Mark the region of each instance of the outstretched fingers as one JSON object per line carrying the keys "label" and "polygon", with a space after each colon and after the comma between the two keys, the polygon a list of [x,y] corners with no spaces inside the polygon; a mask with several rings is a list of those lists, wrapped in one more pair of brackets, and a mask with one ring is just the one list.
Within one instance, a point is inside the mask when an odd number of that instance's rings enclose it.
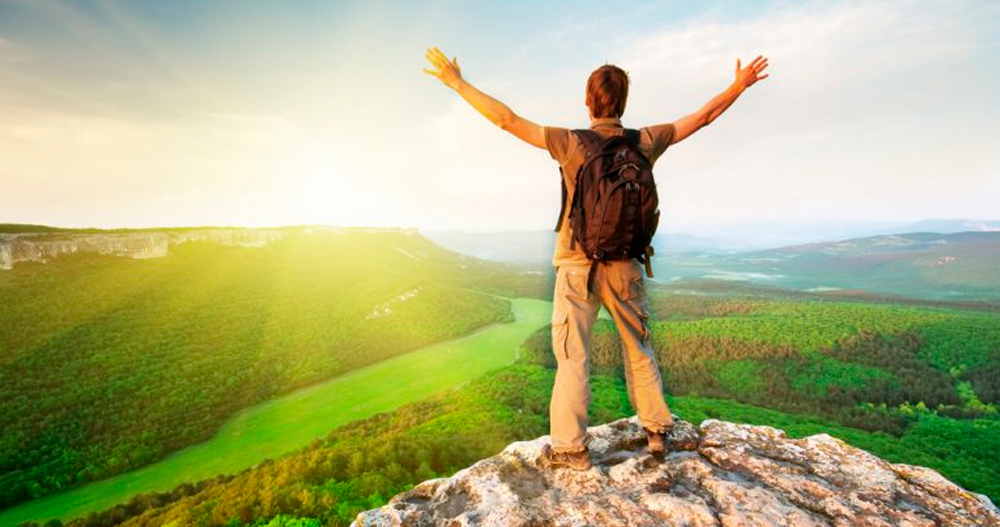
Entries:
{"label": "outstretched fingers", "polygon": [[436,47],[433,47],[433,50],[434,54],[440,62],[444,64],[448,64],[449,62],[448,58],[447,57],[441,50]]}
{"label": "outstretched fingers", "polygon": [[768,77],[769,74],[760,75],[761,72],[767,67],[768,63],[766,58],[759,63],[754,71],[754,74],[757,80],[760,80]]}
{"label": "outstretched fingers", "polygon": [[456,69],[458,68],[457,56],[449,60],[436,46],[431,48],[428,48],[425,54],[425,58],[438,69],[439,72],[442,72],[449,68]]}
{"label": "outstretched fingers", "polygon": [[750,63],[743,68],[741,59],[737,56],[736,65],[736,76],[738,81],[744,83],[745,86],[749,86],[761,79],[767,78],[769,74],[760,74],[768,65],[768,59],[762,55],[757,55]]}
{"label": "outstretched fingers", "polygon": [[433,52],[433,50],[428,49],[425,54],[425,58],[433,65],[438,69],[442,69],[442,62],[439,56]]}

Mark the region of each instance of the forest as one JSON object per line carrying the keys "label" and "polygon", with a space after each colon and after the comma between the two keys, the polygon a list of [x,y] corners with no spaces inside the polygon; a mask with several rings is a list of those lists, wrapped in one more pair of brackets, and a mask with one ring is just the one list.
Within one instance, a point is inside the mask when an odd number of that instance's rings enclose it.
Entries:
{"label": "forest", "polygon": [[[461,388],[446,391],[428,399],[339,428],[297,452],[244,471],[178,487],[168,492],[136,495],[127,503],[65,523],[71,527],[189,525],[241,527],[282,526],[346,526],[363,510],[383,505],[390,497],[426,479],[446,476],[500,450],[512,441],[535,438],[548,432],[547,411],[554,370],[524,362],[498,370]],[[955,419],[942,417],[927,409],[915,409],[910,428],[901,436],[841,426],[817,416],[792,414],[728,400],[688,396],[670,396],[668,400],[676,416],[696,423],[711,418],[781,427],[793,438],[825,432],[893,462],[914,463],[932,467],[967,488],[999,498],[1000,422],[993,419]],[[593,398],[590,415],[592,424],[632,415],[622,378],[598,373],[592,377]],[[54,520],[41,525],[60,526],[64,523]],[[38,527],[39,523],[25,522],[20,527]]]}
{"label": "forest", "polygon": [[[499,266],[444,251],[418,235],[389,231],[382,233],[297,233],[262,248],[234,247],[196,241],[177,246],[168,257],[137,260],[96,254],[69,254],[44,263],[27,263],[0,274],[0,421],[0,509],[149,464],[181,448],[208,439],[235,411],[351,370],[512,317],[508,302],[475,289],[490,290],[491,276],[513,274]],[[515,276],[500,287],[522,287]]]}
{"label": "forest", "polygon": [[[1000,364],[1000,316],[993,312],[810,299],[799,300],[758,298],[704,297],[658,294],[651,301],[653,345],[670,393],[732,399],[798,413],[820,414],[841,424],[867,430],[901,434],[908,425],[907,405],[924,405],[941,415],[960,418],[997,416],[997,369]],[[621,374],[621,343],[611,321],[598,321],[592,342],[591,359],[594,370],[612,374]],[[529,339],[524,352],[534,363],[554,367],[548,328],[542,328]]]}
{"label": "forest", "polygon": [[[668,402],[677,417],[696,423],[712,418],[780,427],[794,437],[826,432],[888,460],[928,466],[966,488],[1000,500],[1000,430],[994,386],[981,380],[996,366],[1000,327],[993,312],[809,299],[677,295],[658,292],[652,296],[653,338],[667,380]],[[548,403],[554,378],[547,331],[544,327],[524,342],[518,363],[496,371],[465,386],[341,427],[297,452],[244,471],[178,487],[169,492],[141,494],[114,508],[66,523],[75,527],[120,525],[297,526],[345,526],[358,512],[384,504],[388,498],[428,478],[446,476],[502,449],[512,441],[535,438],[548,432]],[[594,349],[592,423],[601,423],[632,414],[618,361],[618,343],[613,327],[603,321]],[[694,339],[692,325],[705,335]]]}
{"label": "forest", "polygon": [[[236,411],[351,370],[512,317],[510,304],[498,296],[551,296],[551,276],[446,252],[418,235],[392,231],[380,233],[307,234],[303,231],[258,249],[194,242],[174,247],[169,257],[139,260],[93,254],[74,254],[0,273],[0,340],[6,353],[0,358],[0,489],[4,507],[148,464],[209,436]],[[837,296],[705,282],[699,286],[650,282],[650,330],[672,408],[678,416],[696,423],[709,417],[781,427],[796,435],[826,432],[892,461],[930,466],[966,488],[1000,499],[1000,415],[1000,312],[987,306],[842,293]],[[510,442],[545,435],[554,364],[547,325],[529,336],[519,349],[519,362],[457,389],[337,428],[305,448],[233,474],[184,484],[166,492],[143,493],[110,509],[68,522],[72,525],[347,525],[354,515],[423,480],[447,475],[501,449]],[[610,320],[598,320],[592,350],[594,398],[592,424],[632,414],[623,380],[620,341]]]}

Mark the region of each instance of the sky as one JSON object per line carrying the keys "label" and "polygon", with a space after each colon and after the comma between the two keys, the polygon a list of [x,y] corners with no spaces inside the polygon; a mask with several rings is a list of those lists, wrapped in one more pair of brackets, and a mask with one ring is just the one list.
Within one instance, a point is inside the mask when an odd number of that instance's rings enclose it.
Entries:
{"label": "sky", "polygon": [[632,84],[623,123],[631,128],[672,121],[696,110],[732,83],[736,58],[769,57],[768,77],[750,88],[714,123],[668,149],[655,165],[664,230],[697,230],[697,226],[787,222],[893,222],[935,218],[1000,219],[1000,68],[1000,1],[897,0],[770,2],[615,2],[525,2],[116,1],[0,0],[0,223],[29,223],[76,227],[136,227],[218,225],[267,226],[306,224],[415,227],[427,230],[519,230],[552,228],[559,209],[559,168],[549,155],[494,126],[423,70],[425,48],[435,45],[458,60],[465,78],[530,120],[546,126],[587,127],[584,86],[592,69],[609,62],[628,70]]}

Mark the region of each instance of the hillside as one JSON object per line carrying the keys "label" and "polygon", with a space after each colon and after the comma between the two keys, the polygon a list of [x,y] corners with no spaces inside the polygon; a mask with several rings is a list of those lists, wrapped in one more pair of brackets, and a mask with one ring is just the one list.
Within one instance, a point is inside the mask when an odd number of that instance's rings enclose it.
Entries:
{"label": "hillside", "polygon": [[[44,253],[46,258],[21,260],[0,275],[0,423],[0,508],[149,464],[181,448],[211,438],[220,424],[240,409],[331,377],[511,317],[508,303],[483,292],[515,294],[539,280],[507,266],[474,260],[442,249],[412,231],[314,228],[305,227],[274,230],[66,233],[32,234],[32,244],[76,247]],[[169,250],[164,254],[138,259],[127,256],[148,256],[161,240]],[[121,247],[121,255],[80,249],[84,247]]]}
{"label": "hillside", "polygon": [[[657,253],[653,260],[656,281],[662,283],[690,279],[745,282],[813,292],[856,292],[943,301],[1000,302],[1000,231],[993,227],[995,222],[964,220],[927,220],[906,226],[939,229],[945,232],[906,232],[816,242],[753,250],[739,250],[740,245],[729,238],[697,236],[682,233],[660,232],[652,241]],[[552,231],[466,233],[457,231],[440,231],[427,234],[436,242],[450,249],[479,258],[530,265],[543,274],[548,273],[554,239]],[[822,233],[804,234],[798,238],[817,239]],[[961,232],[951,231],[963,227],[970,230]]]}

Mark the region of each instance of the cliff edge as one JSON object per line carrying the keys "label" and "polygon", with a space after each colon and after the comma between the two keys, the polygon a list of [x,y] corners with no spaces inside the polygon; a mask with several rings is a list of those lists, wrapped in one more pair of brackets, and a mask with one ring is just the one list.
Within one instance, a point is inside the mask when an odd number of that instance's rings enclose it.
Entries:
{"label": "cliff edge", "polygon": [[903,464],[892,464],[824,433],[794,440],[775,428],[706,420],[699,427],[679,420],[668,438],[668,454],[657,458],[645,452],[645,438],[635,416],[588,429],[593,468],[578,472],[562,467],[552,469],[539,457],[543,446],[549,442],[548,436],[509,445],[500,454],[477,462],[448,478],[428,480],[392,498],[386,506],[361,513],[351,526],[631,526],[1000,526],[1000,511],[987,497],[964,490],[931,469]]}

